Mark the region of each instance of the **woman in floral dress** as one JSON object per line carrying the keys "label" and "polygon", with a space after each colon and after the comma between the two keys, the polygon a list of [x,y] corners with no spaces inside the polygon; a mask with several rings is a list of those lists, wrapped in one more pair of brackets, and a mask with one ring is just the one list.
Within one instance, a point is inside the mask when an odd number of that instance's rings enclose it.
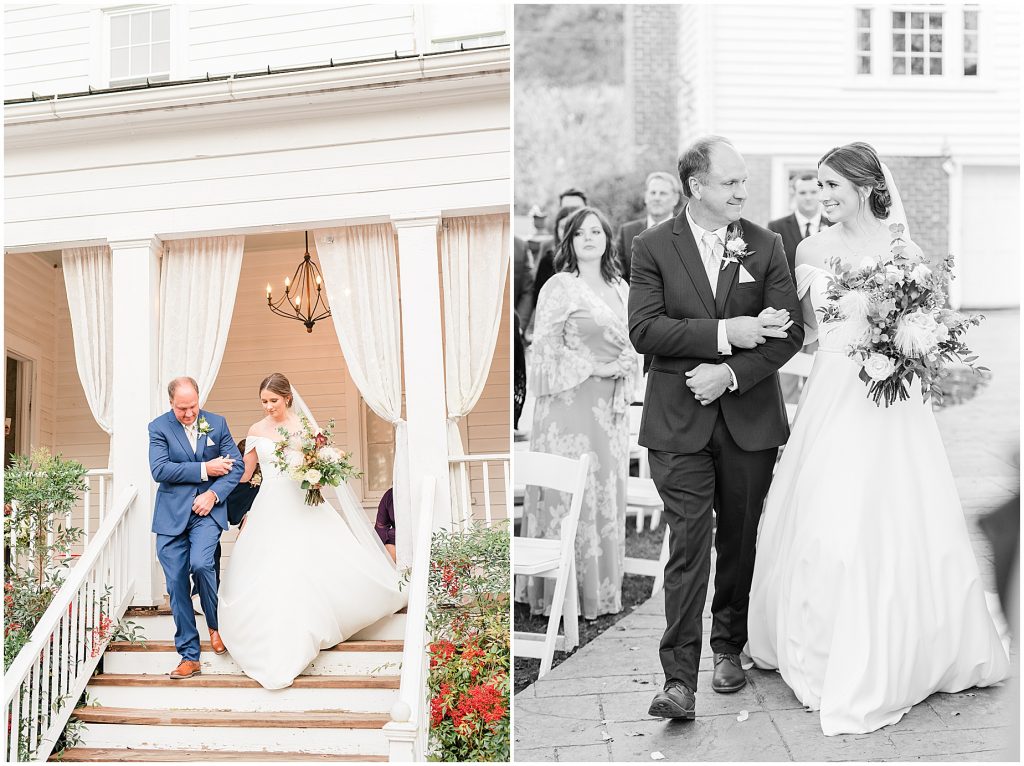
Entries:
{"label": "woman in floral dress", "polygon": [[[554,274],[539,293],[527,388],[536,398],[530,449],[575,458],[588,453],[590,466],[576,540],[576,564],[582,615],[587,619],[621,611],[628,458],[628,412],[638,377],[638,358],[628,338],[627,315],[628,286],[620,277],[610,229],[604,214],[587,206],[571,214],[556,253]],[[523,536],[558,539],[561,520],[568,514],[569,496],[565,493],[528,486],[524,502]],[[517,588],[517,600],[529,602],[533,614],[549,613],[555,582],[544,578],[521,578]]]}

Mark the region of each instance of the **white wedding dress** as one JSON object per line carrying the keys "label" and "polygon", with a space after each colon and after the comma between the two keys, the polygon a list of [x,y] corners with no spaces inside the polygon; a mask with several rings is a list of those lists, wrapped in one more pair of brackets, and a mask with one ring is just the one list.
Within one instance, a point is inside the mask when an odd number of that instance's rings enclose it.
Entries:
{"label": "white wedding dress", "polygon": [[[821,729],[826,735],[869,732],[898,721],[914,705],[932,694],[994,684],[1009,676],[1009,661],[989,610],[952,473],[929,402],[923,404],[919,383],[911,388],[910,399],[885,408],[874,405],[858,375],[859,365],[844,352],[854,328],[847,321],[822,325],[819,346],[793,428],[767,497],[759,533],[750,601],[748,653],[759,668],[777,669],[802,703],[820,712]],[[798,294],[808,294],[815,310],[826,302],[827,272],[804,265],[797,268]]]}
{"label": "white wedding dress", "polygon": [[235,545],[220,589],[218,614],[220,634],[230,654],[247,675],[269,689],[287,688],[321,651],[349,639],[356,632],[405,607],[407,595],[399,589],[399,576],[384,553],[361,545],[348,526],[328,502],[315,507],[304,505],[305,490],[273,466],[274,440],[260,436],[247,438],[247,450],[256,449],[262,473],[262,484]]}

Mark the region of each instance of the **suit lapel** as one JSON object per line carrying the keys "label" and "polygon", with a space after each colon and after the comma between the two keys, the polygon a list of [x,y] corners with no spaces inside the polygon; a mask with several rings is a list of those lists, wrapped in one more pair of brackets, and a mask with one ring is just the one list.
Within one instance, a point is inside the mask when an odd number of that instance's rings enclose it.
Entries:
{"label": "suit lapel", "polygon": [[792,241],[797,244],[804,238],[804,234],[800,229],[799,224],[796,218],[795,214],[791,214],[788,219],[787,222],[791,231]]}
{"label": "suit lapel", "polygon": [[182,425],[177,419],[172,412],[168,412],[167,415],[169,423],[169,428],[183,448],[186,453],[194,456],[195,454],[190,445]]}
{"label": "suit lapel", "polygon": [[673,226],[673,235],[672,242],[710,318],[716,318],[715,307],[715,302],[704,266],[685,215],[685,209],[677,217]]}

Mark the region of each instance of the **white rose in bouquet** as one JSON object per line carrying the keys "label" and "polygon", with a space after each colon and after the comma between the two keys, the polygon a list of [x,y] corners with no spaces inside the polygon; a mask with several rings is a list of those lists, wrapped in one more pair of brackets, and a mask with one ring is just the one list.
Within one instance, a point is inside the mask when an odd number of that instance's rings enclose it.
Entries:
{"label": "white rose in bouquet", "polygon": [[919,283],[924,283],[931,275],[931,269],[923,263],[919,263],[911,270],[910,274],[913,280]]}
{"label": "white rose in bouquet", "polygon": [[304,457],[300,451],[290,449],[285,451],[285,459],[288,469],[296,469],[301,467],[304,463]]}
{"label": "white rose in bouquet", "polygon": [[872,380],[879,381],[885,380],[892,375],[895,370],[895,365],[894,360],[884,354],[872,353],[868,357],[864,362],[863,366],[868,375]]}
{"label": "white rose in bouquet", "polygon": [[310,469],[304,473],[303,478],[311,484],[316,484],[320,482],[322,475],[320,471],[315,469]]}
{"label": "white rose in bouquet", "polygon": [[336,463],[340,461],[341,457],[340,453],[334,447],[327,446],[320,449],[317,454],[320,459],[328,463]]}
{"label": "white rose in bouquet", "polygon": [[900,318],[898,322],[894,341],[900,352],[907,356],[913,357],[922,356],[936,346],[939,341],[936,333],[938,325],[931,313],[920,309]]}

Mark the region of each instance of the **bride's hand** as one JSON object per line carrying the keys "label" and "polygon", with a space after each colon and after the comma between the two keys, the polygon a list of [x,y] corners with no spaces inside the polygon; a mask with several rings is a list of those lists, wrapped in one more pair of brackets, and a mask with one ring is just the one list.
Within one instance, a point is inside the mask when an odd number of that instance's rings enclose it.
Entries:
{"label": "bride's hand", "polygon": [[758,316],[759,321],[763,327],[788,327],[790,322],[790,316],[788,310],[784,309],[777,310],[770,307],[763,310]]}

